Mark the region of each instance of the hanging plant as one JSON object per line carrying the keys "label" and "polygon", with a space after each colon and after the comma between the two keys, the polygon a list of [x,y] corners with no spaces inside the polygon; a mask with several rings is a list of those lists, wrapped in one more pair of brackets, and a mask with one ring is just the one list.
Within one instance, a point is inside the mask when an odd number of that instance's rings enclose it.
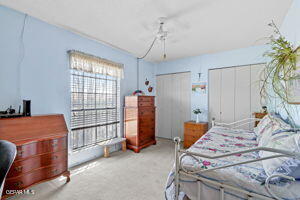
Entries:
{"label": "hanging plant", "polygon": [[273,22],[268,25],[273,28],[275,35],[270,36],[270,42],[271,50],[265,53],[264,56],[266,56],[271,60],[267,63],[262,75],[262,83],[261,96],[263,101],[270,102],[275,98],[280,100],[280,104],[285,110],[291,119],[292,118],[287,108],[287,106],[294,94],[291,87],[295,81],[299,81],[300,78],[299,67],[297,67],[297,61],[300,61],[300,46],[295,47],[288,41],[281,34],[277,26]]}

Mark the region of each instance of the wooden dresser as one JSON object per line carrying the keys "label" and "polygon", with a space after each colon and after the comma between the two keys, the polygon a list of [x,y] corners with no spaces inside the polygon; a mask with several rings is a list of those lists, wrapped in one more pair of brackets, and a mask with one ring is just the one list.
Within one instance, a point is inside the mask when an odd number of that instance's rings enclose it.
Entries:
{"label": "wooden dresser", "polygon": [[56,178],[63,175],[67,177],[67,182],[70,182],[70,174],[68,170],[68,142],[67,138],[68,130],[63,115],[45,115],[41,116],[37,116],[5,119],[0,119],[0,140],[7,140],[17,145],[17,153],[16,158],[10,170],[6,179],[2,196],[4,198],[8,196],[13,195],[12,190],[22,190],[39,183]]}
{"label": "wooden dresser", "polygon": [[127,148],[131,149],[137,153],[143,148],[156,143],[155,136],[155,101],[154,103],[155,97],[153,96],[126,96],[125,99],[124,121],[125,119],[124,125],[125,135],[127,143]]}
{"label": "wooden dresser", "polygon": [[188,148],[192,145],[203,135],[207,132],[208,128],[208,123],[206,122],[195,123],[194,121],[187,121],[189,122],[185,122],[184,127],[184,148]]}

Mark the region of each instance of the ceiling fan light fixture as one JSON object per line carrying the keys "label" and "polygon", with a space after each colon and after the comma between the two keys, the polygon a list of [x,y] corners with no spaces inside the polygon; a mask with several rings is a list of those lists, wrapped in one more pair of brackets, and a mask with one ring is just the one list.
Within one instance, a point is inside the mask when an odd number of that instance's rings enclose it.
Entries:
{"label": "ceiling fan light fixture", "polygon": [[164,23],[166,19],[165,17],[161,17],[158,19],[159,23],[159,28],[157,34],[155,36],[153,41],[145,55],[141,57],[138,57],[138,59],[142,59],[146,57],[153,47],[157,39],[159,39],[162,43],[163,41],[164,50],[163,48],[164,53],[163,55],[163,59],[166,59],[167,56],[166,55],[165,41],[167,37],[168,33],[168,32],[164,30]]}

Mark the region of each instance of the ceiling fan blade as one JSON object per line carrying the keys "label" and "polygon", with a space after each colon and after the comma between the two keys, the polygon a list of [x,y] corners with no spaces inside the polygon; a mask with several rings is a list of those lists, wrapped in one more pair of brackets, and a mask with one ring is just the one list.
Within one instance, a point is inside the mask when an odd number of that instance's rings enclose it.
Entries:
{"label": "ceiling fan blade", "polygon": [[155,1],[156,2],[156,6],[158,10],[165,14],[166,22],[167,23],[171,21],[172,21],[182,28],[188,29],[190,27],[187,22],[182,21],[181,17],[182,18],[185,15],[189,14],[193,12],[199,11],[213,4],[217,1],[219,1],[220,0],[201,1],[197,1],[187,6],[182,6],[184,7],[180,10],[175,11],[171,11],[170,7],[166,6],[167,5],[163,3],[164,1],[159,0]]}

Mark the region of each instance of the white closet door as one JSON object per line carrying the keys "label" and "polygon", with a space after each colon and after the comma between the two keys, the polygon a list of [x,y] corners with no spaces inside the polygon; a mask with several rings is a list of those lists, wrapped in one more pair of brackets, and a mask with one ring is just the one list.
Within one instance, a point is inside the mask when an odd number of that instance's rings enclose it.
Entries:
{"label": "white closet door", "polygon": [[191,73],[189,72],[187,73],[182,73],[181,89],[180,89],[182,93],[181,96],[181,104],[180,108],[181,116],[180,114],[181,119],[180,134],[181,139],[183,140],[184,132],[184,122],[191,120],[191,80]]}
{"label": "white closet door", "polygon": [[[235,119],[234,121],[242,120],[243,119],[250,118],[251,116],[251,106],[250,99],[251,101],[250,88],[250,66],[244,66],[240,67],[235,67],[235,110],[234,108],[235,114]],[[240,128],[247,129],[251,128],[249,124],[244,126],[238,127]]]}
{"label": "white closet door", "polygon": [[235,106],[235,69],[233,68],[224,68],[223,70],[222,68],[221,81],[221,119],[220,121],[224,123],[229,123],[234,122],[235,118],[235,114],[234,110]]}
{"label": "white closet door", "polygon": [[191,89],[190,78],[190,73],[179,73],[177,74],[173,74],[172,95],[173,95],[172,102],[172,138],[177,137],[181,137],[179,138],[183,139],[183,132],[184,122],[190,120],[190,111],[191,113],[190,104]]}
{"label": "white closet door", "polygon": [[221,115],[220,117],[221,109],[220,107],[221,103],[220,104],[221,96],[221,70],[209,70],[209,85],[208,83],[209,91],[209,119],[211,122],[213,118],[218,122],[222,121],[221,120]]}
{"label": "white closet door", "polygon": [[157,99],[156,97],[157,102],[157,106],[156,113],[157,113],[156,120],[156,134],[158,137],[167,138],[171,138],[172,136],[172,132],[171,128],[172,123],[171,121],[172,107],[171,102],[172,96],[172,92],[170,89],[172,85],[172,75],[164,75],[162,76],[157,76]]}
{"label": "white closet door", "polygon": [[264,67],[265,67],[265,64],[260,64],[256,65],[251,65],[251,113],[257,112],[261,111],[261,106],[262,108],[261,101],[260,92],[262,84],[261,79]]}
{"label": "white closet door", "polygon": [[190,104],[191,88],[190,77],[190,73],[180,73],[176,74],[162,75],[157,76],[157,124],[156,133],[158,137],[160,137],[172,139],[177,136],[183,138],[183,126],[184,122],[190,120],[191,113]]}
{"label": "white closet door", "polygon": [[181,95],[180,87],[181,81],[180,74],[172,74],[172,86],[170,90],[172,91],[172,107],[171,112],[172,112],[170,116],[172,119],[172,128],[171,126],[172,132],[172,137],[170,138],[173,138],[180,135],[179,130],[180,132],[180,117],[177,116],[180,116]]}

